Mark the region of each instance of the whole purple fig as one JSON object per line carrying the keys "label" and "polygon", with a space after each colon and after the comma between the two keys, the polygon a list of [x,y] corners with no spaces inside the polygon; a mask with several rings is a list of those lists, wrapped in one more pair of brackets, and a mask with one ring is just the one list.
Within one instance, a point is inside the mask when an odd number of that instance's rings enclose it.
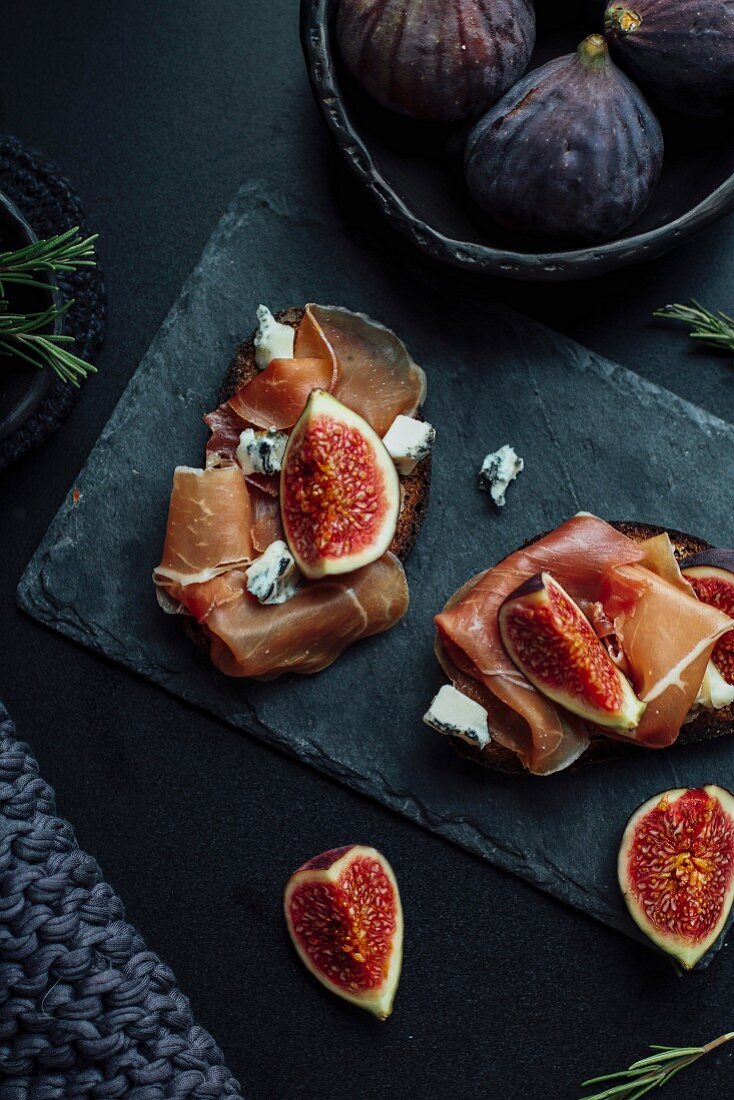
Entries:
{"label": "whole purple fig", "polygon": [[633,0],[628,4],[616,0],[607,7],[605,19],[606,34],[614,55],[621,65],[663,105],[673,110],[697,116],[716,116],[734,108],[734,5],[728,0]]}
{"label": "whole purple fig", "polygon": [[568,242],[599,242],[618,235],[642,213],[658,180],[663,158],[663,139],[659,123],[638,89],[611,61],[604,38],[594,34],[581,43],[576,53],[558,58],[525,76],[478,122],[469,137],[466,154],[466,176],[469,189],[480,207],[498,224],[520,232]]}
{"label": "whole purple fig", "polygon": [[477,116],[499,98],[526,71],[535,40],[535,15],[531,0],[340,0],[337,18],[338,45],[346,68],[376,101],[396,112],[425,121],[449,122]]}

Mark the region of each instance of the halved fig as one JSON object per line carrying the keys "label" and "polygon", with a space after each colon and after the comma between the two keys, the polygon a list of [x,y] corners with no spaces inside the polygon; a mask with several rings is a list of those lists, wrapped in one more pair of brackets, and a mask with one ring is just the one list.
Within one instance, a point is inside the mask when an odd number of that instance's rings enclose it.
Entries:
{"label": "halved fig", "polygon": [[387,860],[375,848],[352,845],[327,851],[304,864],[288,881],[284,898],[285,916],[291,938],[302,961],[320,982],[337,995],[385,1020],[391,1014],[402,965],[403,915],[396,878]]}
{"label": "halved fig", "polygon": [[280,491],[282,521],[288,544],[303,574],[311,579],[354,571],[379,559],[388,549],[395,534],[400,507],[400,484],[395,466],[381,439],[364,419],[324,390],[314,390],[290,437],[283,460]]}
{"label": "halved fig", "polygon": [[564,589],[550,574],[542,572],[527,580],[505,600],[499,610],[499,627],[503,643],[511,660],[539,691],[569,711],[595,724],[621,732],[631,731],[638,725],[646,706],[636,696],[630,683],[613,662],[586,617]]}
{"label": "halved fig", "polygon": [[[692,586],[699,600],[724,612],[734,619],[734,551],[726,549],[709,549],[687,559],[681,565],[681,572]],[[728,684],[734,685],[734,629],[717,642],[712,655],[712,659],[717,668]]]}
{"label": "halved fig", "polygon": [[692,969],[710,949],[725,927],[734,899],[734,798],[730,792],[718,786],[711,785],[695,789],[675,789],[656,795],[641,806],[631,817],[624,832],[618,859],[619,883],[631,916],[642,931],[661,949],[676,958],[685,969]]}

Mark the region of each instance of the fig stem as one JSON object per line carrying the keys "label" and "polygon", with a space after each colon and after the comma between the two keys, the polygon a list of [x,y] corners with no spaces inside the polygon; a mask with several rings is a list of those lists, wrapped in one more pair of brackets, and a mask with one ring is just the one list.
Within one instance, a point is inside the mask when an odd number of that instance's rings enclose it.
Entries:
{"label": "fig stem", "polygon": [[578,48],[577,53],[580,60],[584,64],[589,68],[595,69],[602,68],[606,65],[608,58],[608,48],[605,40],[603,36],[599,34],[593,34],[582,41]]}
{"label": "fig stem", "polygon": [[602,1084],[602,1090],[585,1096],[580,1100],[639,1100],[648,1092],[667,1083],[680,1071],[734,1038],[734,1032],[728,1032],[700,1047],[674,1047],[653,1045],[649,1047],[654,1053],[632,1064],[628,1069],[589,1079],[582,1084],[583,1089]]}
{"label": "fig stem", "polygon": [[612,36],[625,36],[637,32],[643,21],[642,16],[634,9],[612,4],[605,13],[605,31]]}

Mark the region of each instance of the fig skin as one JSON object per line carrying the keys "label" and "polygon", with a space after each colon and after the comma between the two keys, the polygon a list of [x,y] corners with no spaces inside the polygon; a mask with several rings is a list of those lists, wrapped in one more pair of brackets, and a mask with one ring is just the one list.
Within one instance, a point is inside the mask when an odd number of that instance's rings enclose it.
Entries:
{"label": "fig skin", "polygon": [[337,42],[346,68],[374,99],[387,108],[421,121],[452,122],[477,116],[497,100],[527,69],[535,40],[535,14],[531,0],[340,0],[337,18]]}
{"label": "fig skin", "polygon": [[569,243],[595,243],[615,237],[635,221],[645,209],[659,177],[663,158],[663,138],[659,123],[639,90],[611,60],[603,37],[593,34],[572,54],[554,60],[527,75],[477,123],[469,137],[465,163],[467,186],[481,209],[500,225],[526,234]]}
{"label": "fig skin", "polygon": [[614,0],[605,11],[605,31],[614,57],[660,104],[673,111],[700,117],[715,117],[734,109],[734,14],[729,3],[719,0],[633,0],[628,4]]}

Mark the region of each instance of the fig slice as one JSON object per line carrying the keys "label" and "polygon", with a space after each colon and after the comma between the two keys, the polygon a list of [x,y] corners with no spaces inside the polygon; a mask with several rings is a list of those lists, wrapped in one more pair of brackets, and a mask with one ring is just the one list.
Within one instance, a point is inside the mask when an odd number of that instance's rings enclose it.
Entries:
{"label": "fig slice", "polygon": [[317,389],[313,391],[290,437],[283,460],[280,490],[281,514],[287,542],[303,575],[312,579],[354,571],[379,559],[388,549],[394,537],[400,509],[400,484],[395,466],[381,439],[365,420],[326,391]]}
{"label": "fig slice", "polygon": [[403,915],[396,878],[388,861],[375,848],[350,845],[328,851],[310,860],[291,876],[285,889],[284,906],[288,930],[297,952],[308,969],[325,987],[351,1003],[368,1010],[380,1019],[386,1019],[391,1014],[402,965]]}
{"label": "fig slice", "polygon": [[643,804],[631,817],[624,832],[618,859],[619,883],[629,911],[636,924],[658,947],[675,958],[686,970],[691,969],[704,957],[724,929],[734,901],[734,795],[721,787],[710,785],[695,789],[675,789],[656,795]]}
{"label": "fig slice", "polygon": [[528,579],[505,600],[499,611],[499,627],[504,646],[513,663],[540,692],[575,715],[600,726],[624,733],[636,728],[646,707],[636,696],[630,683],[614,663],[584,614],[558,582],[549,573],[543,572]]}
{"label": "fig slice", "polygon": [[[692,586],[696,595],[700,601],[721,610],[734,619],[734,551],[726,549],[709,549],[685,560],[681,565],[681,572]],[[734,627],[733,630],[719,639],[712,653],[712,659],[716,667],[728,684],[734,685]]]}

